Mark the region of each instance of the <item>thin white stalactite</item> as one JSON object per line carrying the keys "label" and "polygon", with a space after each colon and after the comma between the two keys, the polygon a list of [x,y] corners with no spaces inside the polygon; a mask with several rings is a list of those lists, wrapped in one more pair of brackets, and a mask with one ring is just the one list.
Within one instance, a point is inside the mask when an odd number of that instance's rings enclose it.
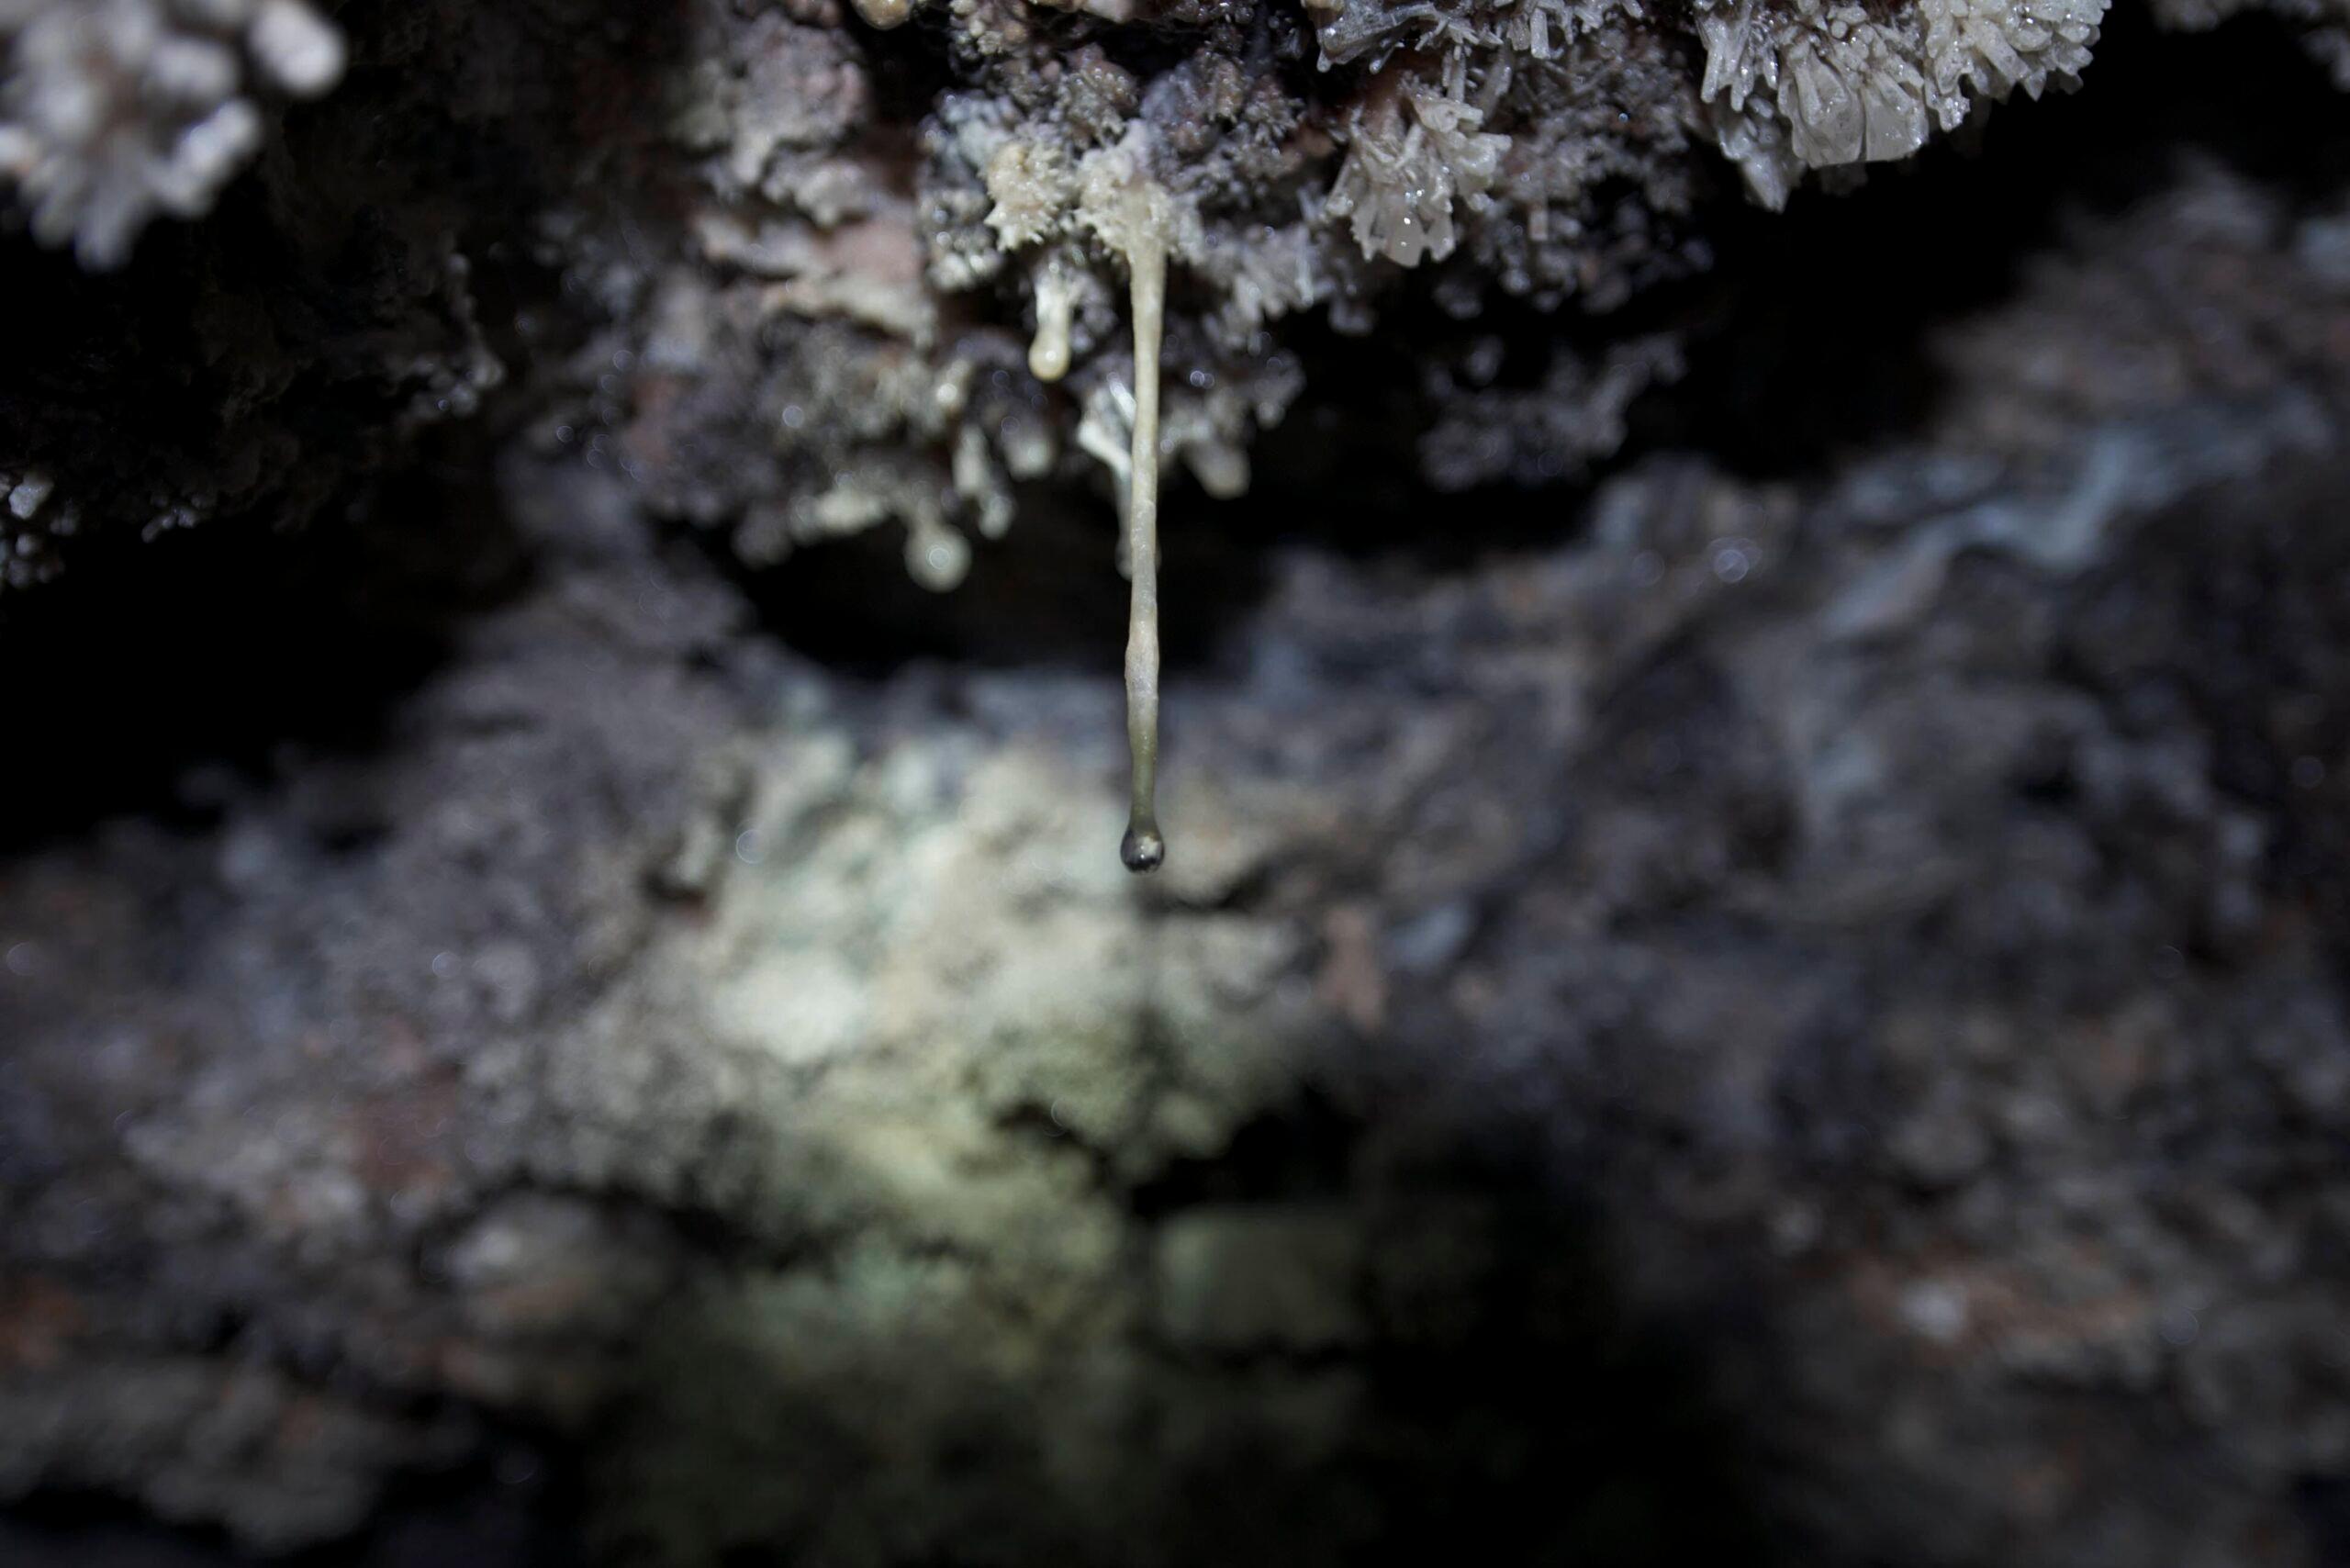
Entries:
{"label": "thin white stalactite", "polygon": [[1158,581],[1157,485],[1158,460],[1159,365],[1165,288],[1165,245],[1160,236],[1145,232],[1128,253],[1134,340],[1134,418],[1125,524],[1131,573],[1129,633],[1125,664],[1132,777],[1131,817],[1121,845],[1121,861],[1133,872],[1152,872],[1164,862],[1165,842],[1155,817],[1160,659]]}

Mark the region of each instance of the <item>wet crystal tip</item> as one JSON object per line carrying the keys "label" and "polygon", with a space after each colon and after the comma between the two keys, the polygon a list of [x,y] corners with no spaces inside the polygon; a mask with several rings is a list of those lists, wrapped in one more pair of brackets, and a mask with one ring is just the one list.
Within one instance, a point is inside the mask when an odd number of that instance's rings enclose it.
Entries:
{"label": "wet crystal tip", "polygon": [[1122,862],[1129,871],[1140,874],[1157,870],[1164,862],[1166,850],[1163,836],[1154,828],[1136,829],[1130,827],[1123,837],[1120,849]]}

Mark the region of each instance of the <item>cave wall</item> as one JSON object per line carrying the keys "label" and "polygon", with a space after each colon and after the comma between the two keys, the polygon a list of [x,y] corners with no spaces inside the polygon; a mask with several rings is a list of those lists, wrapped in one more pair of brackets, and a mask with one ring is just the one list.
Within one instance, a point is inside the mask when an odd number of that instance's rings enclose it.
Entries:
{"label": "cave wall", "polygon": [[[1842,121],[1788,118],[1822,46],[1706,11],[1542,17],[1418,6],[1348,57],[1354,11],[921,9],[892,29],[829,6],[615,11],[553,4],[335,10],[349,60],[323,96],[285,104],[208,217],[151,224],[125,258],[2,246],[45,353],[11,359],[5,428],[55,486],[17,523],[0,624],[15,706],[0,897],[0,1549],[28,1560],[811,1563],[1363,1562],[1494,1538],[1506,1561],[2333,1564],[2350,1551],[2350,1031],[2345,1031],[2344,422],[2350,418],[2350,190],[2338,99],[2291,17],[2180,38],[2116,16],[2081,86],[1767,212],[1724,147],[1715,37],[1807,61],[1731,131],[1830,147]],[[1121,270],[1045,174],[1038,240],[1008,244],[989,171],[1010,140],[1085,156],[1140,136],[1202,227],[1179,245],[1169,336],[1169,610],[1168,868],[1145,883],[1122,871],[1112,473],[1082,431],[1117,415]],[[1442,254],[1368,254],[1348,213],[1258,233],[1256,207],[1323,192],[1454,60],[1512,144]],[[1071,367],[1054,384],[1029,373],[1036,267],[1073,296]],[[911,577],[905,548],[949,529],[965,545],[956,592]],[[1265,257],[1298,262],[1299,297],[1270,308]]]}

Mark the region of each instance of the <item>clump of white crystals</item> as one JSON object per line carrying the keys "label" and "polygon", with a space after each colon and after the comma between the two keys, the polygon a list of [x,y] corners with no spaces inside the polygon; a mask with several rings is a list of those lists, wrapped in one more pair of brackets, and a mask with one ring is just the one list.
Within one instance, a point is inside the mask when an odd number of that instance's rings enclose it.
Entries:
{"label": "clump of white crystals", "polygon": [[1456,55],[1441,84],[1399,70],[1375,79],[1349,117],[1349,151],[1326,200],[1326,216],[1349,220],[1353,237],[1367,257],[1382,256],[1405,266],[1447,257],[1456,245],[1455,206],[1480,208],[1495,182],[1509,138],[1483,131],[1483,113],[1465,99],[1461,60]]}
{"label": "clump of white crystals", "polygon": [[204,212],[260,145],[264,121],[252,94],[256,87],[297,97],[316,96],[334,85],[344,67],[341,33],[300,0],[0,0],[0,48],[6,62],[0,78],[0,183],[14,187],[36,238],[49,246],[71,244],[84,267],[107,270],[124,263],[143,226],[159,215],[190,218]]}
{"label": "clump of white crystals", "polygon": [[1722,0],[1695,17],[1707,64],[1701,90],[1724,151],[1740,166],[1755,198],[1774,208],[1783,205],[1802,171],[1903,159],[1919,149],[1932,128],[1954,129],[1983,101],[2001,99],[2019,88],[2036,98],[2052,83],[2070,85],[2087,64],[2108,0],[1921,0],[1914,6],[1876,13],[1843,0]]}

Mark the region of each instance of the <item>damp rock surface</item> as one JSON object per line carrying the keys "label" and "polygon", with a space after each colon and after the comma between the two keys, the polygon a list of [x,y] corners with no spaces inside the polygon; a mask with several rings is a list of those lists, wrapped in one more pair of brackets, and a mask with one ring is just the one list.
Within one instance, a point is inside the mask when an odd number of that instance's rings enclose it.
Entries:
{"label": "damp rock surface", "polygon": [[[0,263],[55,308],[8,366],[0,665],[11,683],[0,892],[0,1559],[728,1565],[1443,1562],[1474,1531],[1503,1560],[2321,1568],[2344,1561],[2350,1481],[2350,205],[2320,6],[2167,41],[2143,18],[1958,7],[898,6],[680,6],[678,28],[556,3],[332,11],[350,52],[332,90],[283,112],[208,213],[153,222],[104,277],[14,236]],[[1140,123],[1168,196],[1164,495],[1163,871],[1126,877],[1115,495],[1133,476],[1130,320],[1085,193]],[[1844,183],[1854,157],[1913,173],[1762,211],[1739,187],[1794,159]],[[58,6],[0,5],[13,47]]]}

